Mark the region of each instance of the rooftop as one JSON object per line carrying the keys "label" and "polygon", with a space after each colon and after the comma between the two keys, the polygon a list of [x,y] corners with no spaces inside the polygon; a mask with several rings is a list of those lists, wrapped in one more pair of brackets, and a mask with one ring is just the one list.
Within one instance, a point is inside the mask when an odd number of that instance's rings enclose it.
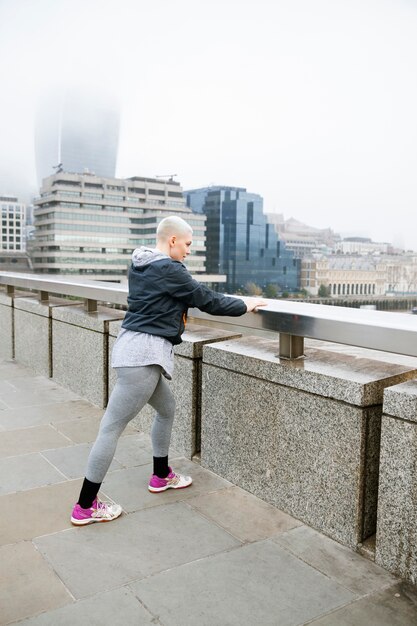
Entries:
{"label": "rooftop", "polygon": [[417,589],[402,582],[378,566],[194,463],[171,454],[175,468],[193,475],[195,484],[189,489],[150,495],[146,487],[150,471],[151,448],[148,434],[129,428],[121,439],[114,460],[102,488],[102,496],[121,503],[125,513],[114,523],[75,528],[69,522],[70,511],[80,487],[84,466],[103,411],[49,379],[38,376],[15,361],[0,360],[0,498],[2,517],[0,560],[7,576],[0,576],[0,625],[23,621],[30,626],[71,624],[91,613],[98,624],[157,624],[161,626],[214,625],[288,625],[341,626],[348,625],[409,626],[417,624]]}

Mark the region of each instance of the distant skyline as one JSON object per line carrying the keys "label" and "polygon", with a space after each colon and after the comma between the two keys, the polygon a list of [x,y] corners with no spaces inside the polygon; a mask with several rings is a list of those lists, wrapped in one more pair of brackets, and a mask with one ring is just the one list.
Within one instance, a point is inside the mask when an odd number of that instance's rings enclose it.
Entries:
{"label": "distant skyline", "polygon": [[184,189],[215,185],[239,186],[263,196],[265,212],[275,211],[319,228],[329,227],[343,235],[366,236],[417,250],[417,36],[417,2],[409,0],[214,0],[202,4],[189,0],[155,0],[151,3],[139,0],[0,0],[0,85],[3,97],[0,106],[0,193],[19,193],[23,187],[37,193],[34,151],[34,123],[36,108],[46,91],[59,87],[106,87],[120,102],[122,113],[117,176],[176,174]]}

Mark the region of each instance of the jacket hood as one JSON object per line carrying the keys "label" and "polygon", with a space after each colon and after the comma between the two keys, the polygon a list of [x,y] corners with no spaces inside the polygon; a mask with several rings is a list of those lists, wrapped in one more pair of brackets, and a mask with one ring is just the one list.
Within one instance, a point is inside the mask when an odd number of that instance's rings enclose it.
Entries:
{"label": "jacket hood", "polygon": [[147,265],[151,263],[165,258],[169,258],[167,255],[155,249],[146,247],[141,247],[134,250],[132,256],[132,262],[135,267],[142,267]]}

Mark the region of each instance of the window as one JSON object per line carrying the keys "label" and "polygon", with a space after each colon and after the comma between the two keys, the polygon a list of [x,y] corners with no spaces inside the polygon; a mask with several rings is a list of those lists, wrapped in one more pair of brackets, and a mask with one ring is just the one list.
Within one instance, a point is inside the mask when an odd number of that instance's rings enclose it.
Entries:
{"label": "window", "polygon": [[103,189],[103,184],[97,183],[95,183],[85,182],[84,187],[87,188],[97,188]]}
{"label": "window", "polygon": [[81,186],[81,182],[77,181],[65,180],[60,179],[58,180],[53,181],[52,185],[54,186],[57,185],[76,186],[80,187]]}
{"label": "window", "polygon": [[65,191],[58,190],[59,193],[64,196],[71,197],[71,196],[78,197],[81,195],[81,192],[69,191],[65,190]]}
{"label": "window", "polygon": [[87,198],[92,198],[101,199],[103,197],[102,194],[93,193],[89,192],[87,192],[82,195]]}
{"label": "window", "polygon": [[140,194],[145,194],[145,189],[143,188],[129,187],[128,190],[130,192]]}

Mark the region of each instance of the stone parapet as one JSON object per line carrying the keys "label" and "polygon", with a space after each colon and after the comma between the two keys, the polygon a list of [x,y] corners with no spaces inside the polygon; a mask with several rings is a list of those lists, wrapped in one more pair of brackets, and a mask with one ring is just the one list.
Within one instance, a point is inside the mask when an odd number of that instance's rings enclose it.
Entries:
{"label": "stone parapet", "polygon": [[83,306],[73,306],[52,308],[52,336],[53,378],[63,385],[99,407],[105,407],[108,399],[108,349],[109,323],[124,316],[122,312],[100,306],[97,312],[87,312]]}
{"label": "stone parapet", "polygon": [[[175,355],[174,376],[170,384],[176,400],[176,410],[171,442],[172,448],[187,458],[192,458],[194,454],[200,450],[201,379],[201,365],[203,346],[207,344],[222,341],[240,336],[239,334],[214,328],[192,324],[188,324],[187,329],[182,337],[183,341],[174,348]],[[148,404],[134,420],[135,425],[142,430],[149,432],[154,416],[154,411]],[[109,368],[111,359],[111,351],[121,326],[121,321],[110,322],[109,343]],[[111,392],[116,380],[116,374],[110,367],[109,374],[109,389]]]}
{"label": "stone parapet", "polygon": [[417,580],[417,379],[396,386],[386,390],[384,394],[381,441],[380,472],[378,502],[378,512],[376,546],[376,562],[389,571],[416,584]]}
{"label": "stone parapet", "polygon": [[201,461],[203,466],[300,519],[344,544],[354,548],[375,532],[381,414],[384,388],[415,376],[416,371],[406,367],[312,349],[306,349],[306,358],[295,361],[280,360],[278,356],[279,342],[257,337],[246,337],[204,347],[202,377],[202,438]]}
{"label": "stone parapet", "polygon": [[52,377],[53,373],[52,346],[52,308],[57,307],[62,307],[79,305],[81,303],[58,298],[51,298],[47,301],[40,301],[34,297],[15,297],[14,301],[15,359],[26,365],[37,373],[47,377]]}
{"label": "stone parapet", "polygon": [[3,291],[0,291],[0,358],[5,359],[12,359],[14,356],[14,340],[13,317],[13,298]]}

